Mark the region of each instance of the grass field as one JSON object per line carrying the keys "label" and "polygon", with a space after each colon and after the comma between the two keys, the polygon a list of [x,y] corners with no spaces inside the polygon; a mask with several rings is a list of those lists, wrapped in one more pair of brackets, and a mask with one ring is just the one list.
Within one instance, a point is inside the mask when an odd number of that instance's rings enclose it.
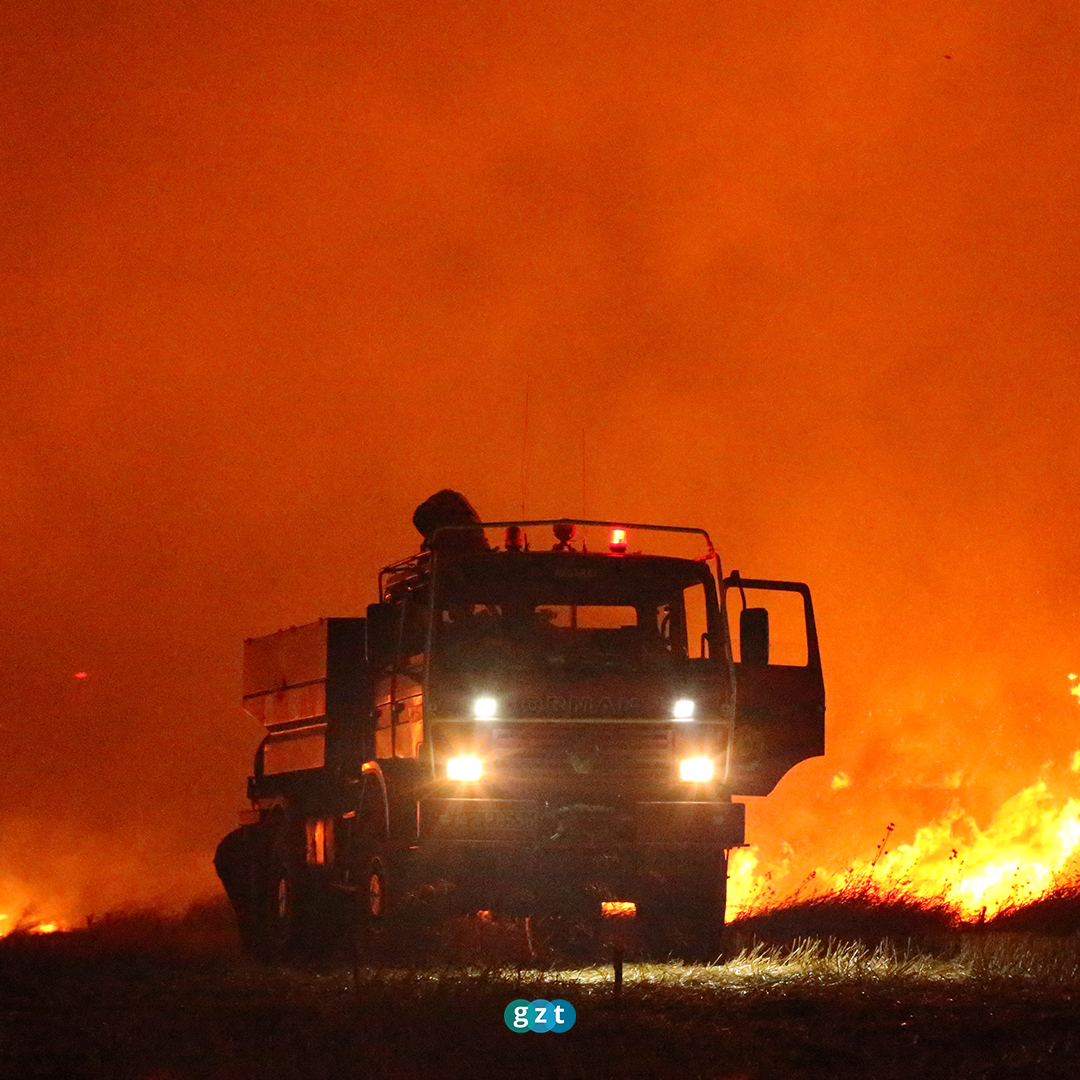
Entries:
{"label": "grass field", "polygon": [[[559,1080],[663,1078],[884,1077],[1071,1077],[1080,1075],[1080,907],[1075,893],[1066,892],[978,927],[958,927],[946,911],[893,898],[864,896],[815,900],[742,920],[731,927],[732,958],[713,966],[636,962],[632,932],[615,926],[583,961],[536,942],[530,955],[519,924],[465,922],[445,926],[420,949],[413,939],[399,942],[399,960],[357,964],[348,955],[318,967],[260,967],[241,958],[227,913],[214,903],[172,919],[146,912],[115,916],[74,932],[47,934],[16,933],[0,941],[0,1078],[107,1077],[119,1080],[277,1080],[281,1078],[549,1078]],[[562,1034],[511,1033],[502,1012],[513,998],[570,1000],[578,1012],[575,1027]],[[621,995],[614,991],[610,944],[621,935],[627,950]]]}

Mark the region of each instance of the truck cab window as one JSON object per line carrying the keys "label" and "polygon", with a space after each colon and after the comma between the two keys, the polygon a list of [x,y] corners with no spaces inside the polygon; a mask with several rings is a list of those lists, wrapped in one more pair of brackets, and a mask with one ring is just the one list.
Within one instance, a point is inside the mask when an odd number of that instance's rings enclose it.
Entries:
{"label": "truck cab window", "polygon": [[591,604],[553,604],[538,607],[535,613],[538,620],[548,626],[566,629],[607,629],[611,630],[636,628],[638,624],[638,612],[634,607],[626,606]]}
{"label": "truck cab window", "polygon": [[[807,622],[802,598],[798,593],[771,591],[745,588],[746,607],[767,609],[769,622],[769,663],[773,665],[803,667],[809,662],[808,649]],[[741,662],[740,615],[743,605],[739,591],[729,590],[727,596],[727,611],[731,635],[733,656],[736,662]]]}
{"label": "truck cab window", "polygon": [[692,631],[688,641],[688,610],[681,590],[669,600],[649,600],[635,604],[517,603],[493,604],[461,603],[442,609],[436,618],[435,661],[453,670],[467,670],[489,662],[504,670],[520,670],[568,663],[578,667],[631,668],[643,663],[650,667],[702,657],[702,637],[707,627],[706,597],[703,585],[685,590],[693,602],[690,612]]}

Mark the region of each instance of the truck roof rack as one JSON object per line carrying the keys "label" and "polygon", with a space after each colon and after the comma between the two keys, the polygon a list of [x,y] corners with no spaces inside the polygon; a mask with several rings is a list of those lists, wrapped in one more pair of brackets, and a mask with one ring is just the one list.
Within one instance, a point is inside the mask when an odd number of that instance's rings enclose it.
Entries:
{"label": "truck roof rack", "polygon": [[[614,521],[605,521],[577,518],[560,518],[474,522],[439,526],[432,534],[432,540],[440,534],[448,532],[465,532],[488,529],[526,528],[565,525],[611,529],[637,530],[699,536],[705,541],[706,553],[697,561],[715,561],[719,567],[719,558],[708,532],[701,528]],[[405,588],[415,587],[423,578],[430,562],[432,550],[425,550],[385,566],[379,571],[379,597],[385,599],[390,588],[409,582]]]}
{"label": "truck roof rack", "polygon": [[704,539],[710,557],[715,555],[715,548],[707,531],[701,528],[659,525],[618,521],[602,521],[579,518],[560,518],[558,519],[516,520],[483,522],[466,525],[448,525],[439,527],[433,535],[446,531],[458,531],[470,529],[507,528],[514,526],[524,528],[568,524],[586,527],[615,528],[699,535]]}

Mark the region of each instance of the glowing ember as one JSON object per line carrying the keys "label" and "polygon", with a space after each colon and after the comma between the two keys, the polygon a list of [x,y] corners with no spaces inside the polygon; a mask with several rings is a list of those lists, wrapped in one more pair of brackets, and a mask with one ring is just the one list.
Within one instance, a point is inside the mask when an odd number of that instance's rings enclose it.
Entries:
{"label": "glowing ember", "polygon": [[636,911],[636,906],[634,902],[602,902],[601,907],[602,915],[612,917],[629,917],[635,915]]}

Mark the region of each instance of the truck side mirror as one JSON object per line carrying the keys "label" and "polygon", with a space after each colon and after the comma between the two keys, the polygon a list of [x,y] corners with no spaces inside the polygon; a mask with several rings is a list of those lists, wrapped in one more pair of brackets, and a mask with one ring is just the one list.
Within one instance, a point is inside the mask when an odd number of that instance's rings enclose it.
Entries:
{"label": "truck side mirror", "polygon": [[741,663],[756,666],[766,666],[769,662],[769,614],[766,608],[744,608],[740,614],[740,655]]}

